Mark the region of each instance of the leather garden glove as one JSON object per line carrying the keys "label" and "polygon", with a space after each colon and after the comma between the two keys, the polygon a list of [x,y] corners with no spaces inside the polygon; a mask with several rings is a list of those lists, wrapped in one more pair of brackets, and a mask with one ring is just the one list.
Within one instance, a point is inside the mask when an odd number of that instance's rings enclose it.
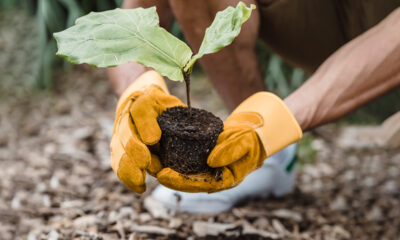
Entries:
{"label": "leather garden glove", "polygon": [[121,96],[118,102],[116,113],[112,138],[110,146],[111,152],[111,164],[112,168],[122,182],[130,189],[138,193],[142,193],[146,190],[145,181],[146,170],[150,173],[155,175],[161,168],[161,164],[156,155],[151,153],[149,148],[159,142],[161,135],[161,131],[157,122],[157,117],[169,107],[180,106],[184,105],[179,99],[169,94],[167,87],[162,76],[154,71],[147,71],[128,87]]}
{"label": "leather garden glove", "polygon": [[188,192],[214,192],[231,188],[237,185],[251,172],[262,166],[266,157],[270,156],[287,146],[299,140],[302,136],[302,132],[300,127],[294,117],[281,99],[272,93],[264,92],[260,92],[253,95],[240,104],[233,112],[224,123],[224,130],[219,136],[216,145],[210,154],[207,160],[207,164],[211,167],[219,169],[215,173],[199,174],[184,176],[169,168],[162,169],[157,175],[159,182],[168,187],[176,190]]}

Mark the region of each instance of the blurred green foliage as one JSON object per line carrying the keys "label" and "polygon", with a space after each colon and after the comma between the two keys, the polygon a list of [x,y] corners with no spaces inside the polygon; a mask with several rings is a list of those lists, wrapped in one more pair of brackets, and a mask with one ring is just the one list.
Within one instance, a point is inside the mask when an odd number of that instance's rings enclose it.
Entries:
{"label": "blurred green foliage", "polygon": [[53,81],[52,77],[55,66],[63,62],[56,55],[56,43],[52,35],[55,32],[60,31],[74,24],[75,19],[92,11],[103,11],[116,8],[122,4],[122,0],[0,0],[0,11],[4,11],[15,8],[24,9],[31,13],[36,15],[39,38],[40,60],[39,69],[36,82],[37,87],[51,89]]}
{"label": "blurred green foliage", "polygon": [[358,109],[354,112],[339,121],[340,124],[379,124],[386,119],[398,111],[400,111],[400,88],[398,88],[385,95],[373,101]]}
{"label": "blurred green foliage", "polygon": [[305,73],[301,70],[293,67],[289,65],[276,55],[271,53],[263,42],[260,39],[257,43],[256,48],[257,55],[260,63],[260,67],[263,71],[264,81],[268,89],[283,98],[289,95],[293,91],[302,85],[302,83],[308,79],[309,75]]}
{"label": "blurred green foliage", "polygon": [[314,147],[313,145],[314,137],[311,133],[305,133],[302,138],[298,143],[297,153],[298,161],[298,167],[301,171],[306,164],[314,164],[317,156],[317,151]]}
{"label": "blurred green foliage", "polygon": [[15,8],[22,8],[27,9],[31,11],[35,8],[35,1],[25,0],[1,0],[0,3],[0,10],[7,10]]}

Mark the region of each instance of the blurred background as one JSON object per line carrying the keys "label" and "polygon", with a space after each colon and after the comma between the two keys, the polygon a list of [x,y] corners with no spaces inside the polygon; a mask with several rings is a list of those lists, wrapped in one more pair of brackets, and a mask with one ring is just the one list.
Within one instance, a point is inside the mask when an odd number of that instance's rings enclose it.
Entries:
{"label": "blurred background", "polygon": [[[0,5],[1,14],[0,18],[1,44],[1,81],[0,90],[3,96],[9,91],[28,91],[41,89],[50,90],[58,83],[54,75],[58,70],[69,70],[71,66],[55,55],[56,49],[56,44],[52,34],[73,25],[77,18],[92,11],[102,11],[119,7],[123,0],[48,0],[1,0]],[[293,68],[284,62],[277,56],[270,53],[264,44],[260,41],[257,46],[257,51],[265,81],[269,89],[282,97],[286,97],[291,92],[299,87],[309,76],[300,70]],[[346,119],[351,122],[362,123],[378,123],[394,113],[400,106],[399,99],[400,89],[357,111]],[[184,38],[176,21],[172,27],[171,32],[176,36],[182,39]],[[197,68],[197,73],[201,75],[201,70]]]}
{"label": "blurred background", "polygon": [[[400,156],[397,150],[378,148],[366,138],[355,139],[354,135],[360,124],[374,127],[400,109],[400,89],[396,90],[339,121],[306,134],[299,144],[299,167],[302,171],[298,181],[300,185],[294,194],[283,199],[273,200],[265,207],[262,201],[255,201],[240,208],[235,212],[212,217],[194,217],[170,213],[174,223],[162,217],[157,217],[145,203],[148,192],[140,196],[128,191],[118,180],[110,168],[108,144],[111,136],[116,100],[107,81],[105,70],[86,66],[72,66],[56,56],[56,44],[52,34],[73,25],[75,19],[92,11],[103,11],[121,6],[122,0],[0,0],[0,239],[16,239],[21,236],[30,239],[129,239],[136,231],[138,237],[154,239],[169,235],[184,239],[197,234],[193,228],[194,222],[203,220],[227,224],[238,220],[253,224],[259,229],[286,234],[303,233],[311,238],[328,237],[335,239],[348,239],[352,236],[371,237],[386,234],[390,237],[397,236],[398,232],[389,230],[400,226],[398,217],[400,213],[398,188]],[[268,89],[284,97],[300,86],[310,76],[292,67],[270,52],[260,41],[257,45],[258,55]],[[194,106],[205,108],[224,118],[229,113],[206,77],[197,65],[193,77],[192,86]],[[184,99],[184,85],[169,82],[172,92]],[[184,38],[176,21],[170,31],[179,38]],[[159,227],[155,229],[139,228],[144,224]],[[377,186],[382,186],[377,193],[370,190]],[[286,214],[273,212],[277,209],[284,209]],[[347,129],[346,134],[340,134],[343,128]],[[359,200],[353,198],[354,194],[360,196]]]}

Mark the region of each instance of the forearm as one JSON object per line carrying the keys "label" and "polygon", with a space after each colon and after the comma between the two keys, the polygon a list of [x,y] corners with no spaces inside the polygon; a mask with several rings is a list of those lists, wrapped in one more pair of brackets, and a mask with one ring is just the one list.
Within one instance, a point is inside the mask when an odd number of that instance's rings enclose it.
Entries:
{"label": "forearm", "polygon": [[400,86],[400,9],[397,9],[384,20],[375,27],[343,46],[324,62],[310,79],[301,87],[285,99],[285,102],[292,112],[304,131],[325,123],[335,120],[347,114],[366,103],[399,86]]}
{"label": "forearm", "polygon": [[[117,96],[119,97],[129,85],[137,79],[137,77],[149,69],[151,69],[135,62],[128,62],[130,63],[123,64],[116,67],[110,68],[107,69],[108,78],[113,89]],[[147,8],[152,6],[156,6],[157,10],[160,20],[160,25],[165,28],[168,29],[172,23],[173,17],[172,13],[170,9],[169,4],[167,0],[124,0],[122,7],[127,9],[140,7]]]}

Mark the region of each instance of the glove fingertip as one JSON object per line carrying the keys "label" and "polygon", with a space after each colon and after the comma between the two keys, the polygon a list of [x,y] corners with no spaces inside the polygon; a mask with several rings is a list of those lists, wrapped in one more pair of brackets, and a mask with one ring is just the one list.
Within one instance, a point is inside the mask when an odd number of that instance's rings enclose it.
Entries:
{"label": "glove fingertip", "polygon": [[250,131],[243,131],[235,137],[224,141],[220,144],[215,147],[210,154],[207,160],[207,164],[211,167],[221,167],[226,166],[235,162],[240,159],[248,153],[253,145],[251,145],[254,133]]}
{"label": "glove fingertip", "polygon": [[121,177],[119,176],[120,179],[125,185],[127,187],[131,190],[139,194],[140,194],[146,191],[146,186],[147,185],[143,184],[138,185],[134,183],[129,179],[128,179],[123,176]]}
{"label": "glove fingertip", "polygon": [[131,190],[139,194],[141,194],[145,192],[146,190],[146,185],[141,185],[139,186],[135,186],[129,187]]}
{"label": "glove fingertip", "polygon": [[187,185],[187,180],[183,178],[181,174],[170,168],[163,168],[157,175],[157,179],[159,183],[168,188],[179,191],[188,192],[192,192],[194,191],[190,191],[192,187]]}
{"label": "glove fingertip", "polygon": [[156,176],[157,176],[158,181],[163,184],[163,182],[168,181],[174,177],[176,172],[177,171],[175,171],[170,168],[164,168],[162,169],[158,172]]}
{"label": "glove fingertip", "polygon": [[159,142],[161,137],[161,130],[158,124],[153,124],[153,126],[146,128],[147,129],[141,128],[140,130],[138,129],[140,137],[143,143],[147,145],[153,145]]}
{"label": "glove fingertip", "polygon": [[207,159],[207,165],[208,165],[213,168],[216,168],[221,167],[221,163],[219,155],[220,155],[221,149],[221,148],[217,146],[212,150]]}
{"label": "glove fingertip", "polygon": [[127,155],[124,155],[120,162],[118,169],[117,175],[120,180],[130,189],[138,193],[143,193],[146,189],[145,182],[146,174],[144,170],[139,168],[131,161]]}
{"label": "glove fingertip", "polygon": [[162,165],[157,155],[153,154],[151,154],[151,161],[148,167],[147,168],[148,173],[153,176],[156,176],[158,172],[160,172],[162,169]]}

